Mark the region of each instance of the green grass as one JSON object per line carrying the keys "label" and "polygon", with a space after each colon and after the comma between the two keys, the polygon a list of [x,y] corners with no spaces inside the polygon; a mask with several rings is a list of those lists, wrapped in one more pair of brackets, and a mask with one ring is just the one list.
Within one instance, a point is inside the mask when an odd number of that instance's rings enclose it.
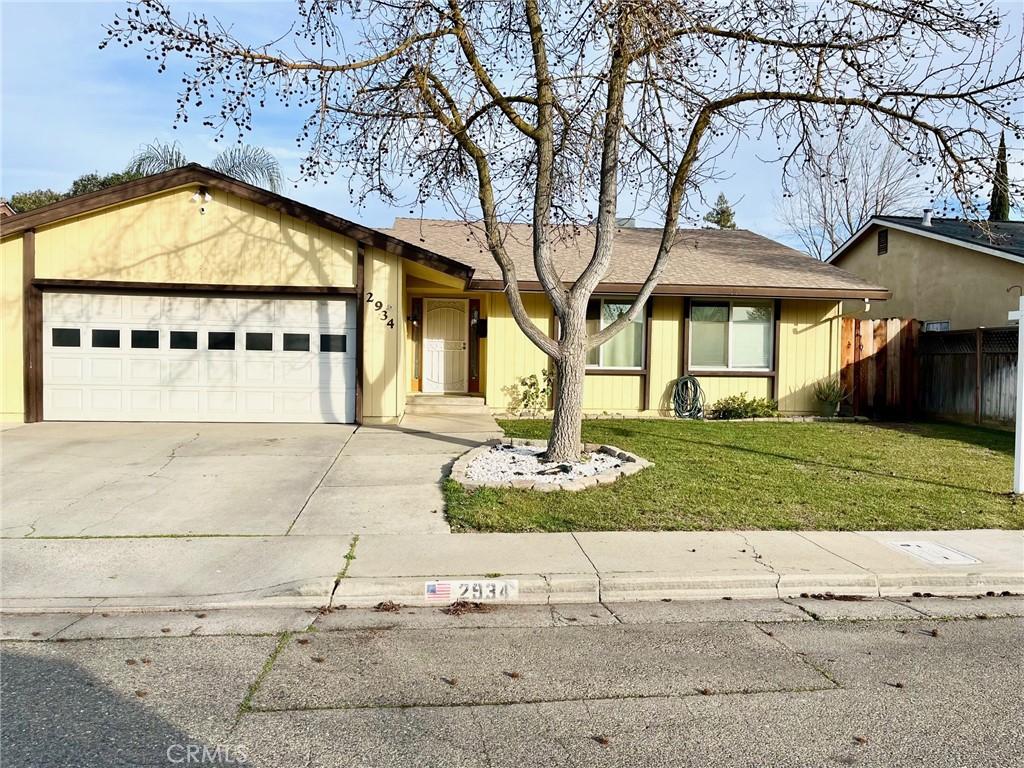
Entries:
{"label": "green grass", "polygon": [[[1024,502],[1011,498],[1013,435],[1006,432],[951,424],[755,423],[723,423],[593,419],[583,424],[586,442],[612,444],[656,462],[654,467],[614,484],[577,493],[483,489],[469,493],[452,480],[445,483],[448,519],[454,530],[507,531],[795,529],[816,530],[899,530],[913,529],[1024,528]],[[502,421],[501,426],[510,437],[546,438],[548,426],[545,421]]]}

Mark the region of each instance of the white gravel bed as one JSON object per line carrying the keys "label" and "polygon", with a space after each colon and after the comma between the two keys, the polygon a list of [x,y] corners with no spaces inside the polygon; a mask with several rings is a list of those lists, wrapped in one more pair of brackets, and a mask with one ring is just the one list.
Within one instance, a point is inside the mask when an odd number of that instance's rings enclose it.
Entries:
{"label": "white gravel bed", "polygon": [[[517,479],[530,479],[536,484],[555,483],[589,477],[621,467],[623,463],[619,458],[602,452],[592,452],[584,455],[588,460],[579,463],[563,464],[559,462],[543,462],[539,458],[546,448],[539,446],[515,445],[495,445],[490,450],[475,457],[466,468],[467,480],[488,485],[507,483]],[[549,474],[537,474],[546,469],[552,469],[563,465],[568,470]]]}

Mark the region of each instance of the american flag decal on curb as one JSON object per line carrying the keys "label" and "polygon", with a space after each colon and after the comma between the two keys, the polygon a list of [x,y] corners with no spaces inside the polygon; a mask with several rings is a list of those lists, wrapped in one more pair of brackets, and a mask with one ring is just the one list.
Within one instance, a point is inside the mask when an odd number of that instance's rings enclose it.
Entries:
{"label": "american flag decal on curb", "polygon": [[426,600],[435,600],[448,602],[451,598],[452,590],[450,582],[441,582],[432,581],[426,582],[425,589],[425,596]]}

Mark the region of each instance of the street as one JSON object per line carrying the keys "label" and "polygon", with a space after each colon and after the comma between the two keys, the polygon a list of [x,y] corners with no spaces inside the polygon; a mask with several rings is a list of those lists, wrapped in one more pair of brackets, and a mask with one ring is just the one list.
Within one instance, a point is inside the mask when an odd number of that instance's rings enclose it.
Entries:
{"label": "street", "polygon": [[236,609],[195,613],[4,614],[2,655],[2,758],[9,766],[517,766],[1017,766],[1024,763],[1024,709],[1021,705],[1024,600],[1016,596],[989,597],[669,602],[499,607],[450,615],[436,609],[382,607],[389,610]]}

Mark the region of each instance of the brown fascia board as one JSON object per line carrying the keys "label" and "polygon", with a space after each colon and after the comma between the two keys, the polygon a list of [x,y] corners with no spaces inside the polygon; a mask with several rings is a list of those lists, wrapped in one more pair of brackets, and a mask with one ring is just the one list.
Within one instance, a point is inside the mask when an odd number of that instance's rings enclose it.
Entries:
{"label": "brown fascia board", "polygon": [[474,270],[469,266],[385,234],[283,196],[240,181],[200,165],[191,164],[186,166],[56,202],[34,210],[4,218],[0,227],[0,237],[5,237],[157,193],[192,184],[199,184],[222,190],[296,218],[339,233],[365,244],[426,265],[467,281],[471,280]]}
{"label": "brown fascia board", "polygon": [[[780,298],[833,299],[861,299],[886,300],[892,297],[891,291],[883,289],[817,288],[705,285],[660,284],[654,288],[654,295],[681,296],[747,297]],[[634,295],[638,292],[641,284],[627,283],[600,283],[594,293]],[[470,290],[489,291],[504,291],[504,283],[500,280],[471,280]],[[543,292],[540,281],[519,281],[520,290],[526,292]]]}

